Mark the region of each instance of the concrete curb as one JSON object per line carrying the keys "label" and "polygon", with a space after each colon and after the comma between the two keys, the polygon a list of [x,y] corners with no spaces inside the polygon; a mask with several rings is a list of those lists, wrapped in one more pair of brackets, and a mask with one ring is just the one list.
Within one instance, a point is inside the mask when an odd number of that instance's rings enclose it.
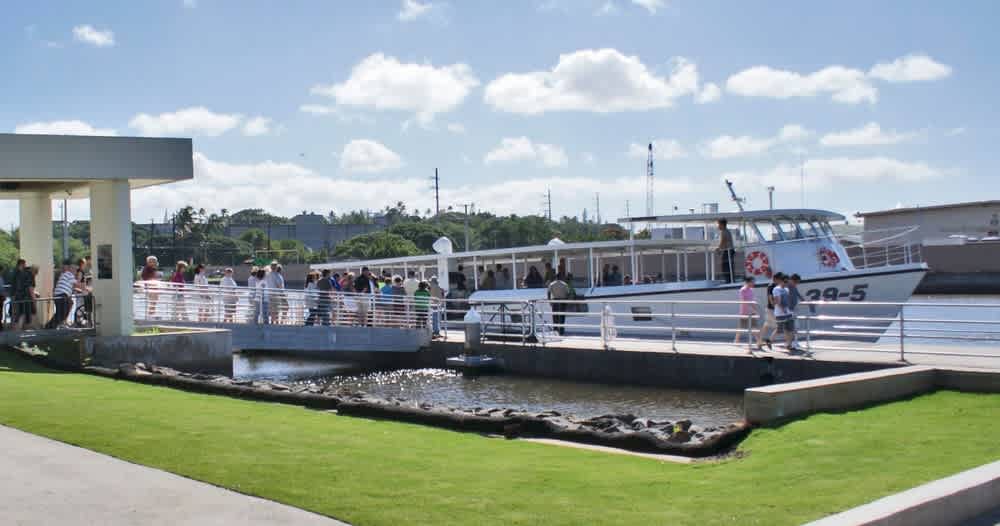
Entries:
{"label": "concrete curb", "polygon": [[941,479],[940,479],[810,523],[806,526],[937,526],[956,525],[994,509],[1000,501],[1000,460]]}

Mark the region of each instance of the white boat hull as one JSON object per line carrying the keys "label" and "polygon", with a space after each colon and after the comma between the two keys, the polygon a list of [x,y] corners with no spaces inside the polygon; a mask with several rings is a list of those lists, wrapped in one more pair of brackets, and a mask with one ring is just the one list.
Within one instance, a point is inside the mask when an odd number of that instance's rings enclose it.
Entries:
{"label": "white boat hull", "polygon": [[[720,316],[739,316],[739,306],[734,304],[714,304],[706,302],[738,302],[738,285],[722,285],[705,282],[685,282],[597,288],[587,291],[588,313],[566,312],[567,334],[598,334],[600,330],[600,311],[606,306],[612,310],[615,330],[619,336],[635,337],[648,336],[670,337],[672,327],[679,337],[692,338],[731,339],[735,332],[719,332],[735,330],[739,321],[737,317],[724,318]],[[906,303],[928,269],[922,263],[888,268],[840,272],[811,276],[800,283],[799,290],[806,300],[830,302],[817,308],[820,315],[883,318],[887,321],[854,322],[839,320],[813,320],[809,328],[814,331],[850,331],[849,326],[865,326],[865,330],[857,329],[860,339],[875,340],[899,313],[899,306],[878,303]],[[473,296],[473,300],[528,299],[545,299],[545,289],[520,289],[516,291],[482,291]],[[755,297],[760,315],[765,313],[766,284],[762,283],[755,286]],[[541,312],[536,317],[543,325],[552,323],[552,313],[547,303],[539,302]]]}

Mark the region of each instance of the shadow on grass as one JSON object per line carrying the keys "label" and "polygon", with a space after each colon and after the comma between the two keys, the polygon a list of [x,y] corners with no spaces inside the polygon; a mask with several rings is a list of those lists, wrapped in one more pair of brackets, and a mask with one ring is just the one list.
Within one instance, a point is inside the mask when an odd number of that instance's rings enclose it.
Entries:
{"label": "shadow on grass", "polygon": [[20,373],[67,374],[69,371],[52,368],[45,365],[45,357],[41,356],[30,356],[19,350],[8,347],[4,347],[0,349],[0,374],[9,372]]}

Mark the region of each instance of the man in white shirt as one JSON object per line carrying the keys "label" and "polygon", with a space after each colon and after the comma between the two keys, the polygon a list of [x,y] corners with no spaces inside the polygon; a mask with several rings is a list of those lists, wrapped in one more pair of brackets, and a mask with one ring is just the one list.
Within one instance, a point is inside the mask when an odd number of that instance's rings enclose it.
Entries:
{"label": "man in white shirt", "polygon": [[65,260],[62,267],[62,271],[54,288],[54,301],[56,310],[54,315],[44,328],[51,329],[57,328],[65,322],[68,317],[72,302],[72,297],[73,291],[77,284],[70,260]]}
{"label": "man in white shirt", "polygon": [[413,270],[409,270],[407,274],[407,278],[404,280],[403,285],[406,295],[412,297],[416,291],[419,287],[419,280],[415,278],[415,273]]}

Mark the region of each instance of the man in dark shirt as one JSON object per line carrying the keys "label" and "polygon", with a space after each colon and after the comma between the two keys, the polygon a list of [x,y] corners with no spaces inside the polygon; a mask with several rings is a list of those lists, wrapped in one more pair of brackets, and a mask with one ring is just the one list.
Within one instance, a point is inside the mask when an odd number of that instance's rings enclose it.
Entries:
{"label": "man in dark shirt", "polygon": [[333,283],[331,279],[329,269],[323,269],[320,278],[317,282],[316,287],[318,292],[317,311],[317,317],[320,323],[326,326],[330,325],[330,313],[331,295],[333,288]]}
{"label": "man in dark shirt", "polygon": [[21,330],[28,327],[31,323],[34,297],[35,279],[33,274],[27,266],[25,259],[18,259],[14,275],[14,279],[12,289],[12,324],[15,330]]}
{"label": "man in dark shirt", "polygon": [[728,229],[727,220],[723,218],[718,220],[719,238],[719,243],[716,249],[720,256],[721,260],[721,276],[724,282],[730,283],[733,282],[733,261],[735,254],[733,239],[732,234]]}

